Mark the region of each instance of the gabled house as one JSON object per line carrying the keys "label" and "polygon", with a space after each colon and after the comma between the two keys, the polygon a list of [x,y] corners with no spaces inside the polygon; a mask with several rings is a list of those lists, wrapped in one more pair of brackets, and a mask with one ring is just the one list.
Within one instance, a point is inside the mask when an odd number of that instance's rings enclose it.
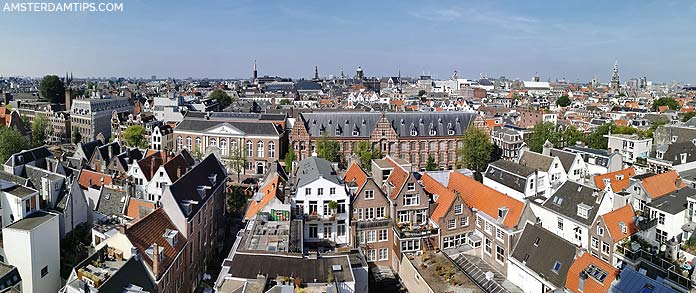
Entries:
{"label": "gabled house", "polygon": [[92,154],[92,156],[87,163],[91,170],[104,173],[109,173],[107,167],[110,163],[112,159],[116,156],[121,153],[121,144],[117,141],[113,141],[113,142],[97,147]]}
{"label": "gabled house", "polygon": [[225,191],[228,179],[226,170],[213,155],[209,155],[171,185],[166,186],[160,201],[161,206],[174,224],[176,228],[188,241],[191,248],[187,259],[192,260],[188,267],[188,273],[192,274],[193,286],[197,286],[205,271],[207,262],[222,249],[224,232],[224,223],[223,219],[225,204]]}
{"label": "gabled house", "polygon": [[568,179],[577,182],[581,182],[588,177],[588,170],[587,165],[580,154],[571,152],[564,150],[552,148],[549,151],[548,155],[553,157],[557,157],[560,161],[567,175]]}
{"label": "gabled house", "polygon": [[253,220],[257,214],[268,214],[269,220],[276,221],[289,221],[291,216],[290,213],[291,208],[289,202],[285,204],[285,196],[283,190],[284,190],[285,182],[279,175],[273,173],[268,175],[266,179],[260,184],[259,191],[254,194],[251,201],[248,206],[243,219],[247,221]]}
{"label": "gabled house", "polygon": [[573,244],[568,241],[537,225],[527,224],[524,229],[511,254],[508,260],[509,262],[507,276],[508,280],[522,289],[523,292],[533,293],[534,292],[547,292],[561,289],[565,287],[567,273],[578,252],[578,248]]}
{"label": "gabled house", "polygon": [[151,201],[159,200],[150,195],[147,191],[148,186],[161,166],[167,162],[168,156],[166,152],[162,151],[148,151],[143,159],[137,161],[132,164],[127,174],[130,179],[134,187],[134,192],[132,192],[133,196],[140,198],[144,198]]}
{"label": "gabled house", "polygon": [[630,205],[632,201],[632,198],[627,190],[629,186],[632,177],[635,176],[635,171],[633,167],[628,168],[600,175],[593,176],[594,185],[597,189],[606,191],[614,194],[613,209],[617,209],[626,205]]}
{"label": "gabled house", "polygon": [[518,200],[523,200],[529,197],[535,197],[539,196],[545,198],[549,196],[550,192],[548,177],[548,173],[513,162],[503,160],[499,160],[489,164],[483,177],[483,184],[512,197]]}
{"label": "gabled house", "polygon": [[614,152],[608,152],[607,150],[590,148],[582,145],[577,145],[573,146],[567,146],[563,150],[581,155],[587,167],[587,171],[588,175],[592,175],[603,174],[623,169],[623,157],[620,153]]}
{"label": "gabled house", "polygon": [[594,256],[587,253],[585,253],[575,259],[567,272],[565,284],[565,291],[575,293],[600,292],[632,292],[630,291],[611,291],[612,286],[619,277],[619,270]]}
{"label": "gabled house", "polygon": [[621,245],[623,240],[628,238],[632,235],[636,234],[639,230],[634,211],[630,204],[622,207],[599,216],[590,228],[590,243],[588,251],[592,256],[596,257],[609,264],[613,265],[617,265],[619,261],[625,260],[621,254],[613,255],[619,245]]}
{"label": "gabled house", "polygon": [[[559,158],[544,154],[536,153],[525,149],[520,155],[518,162],[520,165],[540,171],[544,172],[548,174],[550,193],[551,193],[567,180],[568,180],[568,176]],[[550,147],[546,148],[550,151]]]}
{"label": "gabled house", "polygon": [[351,198],[352,215],[351,218],[351,243],[353,247],[361,247],[365,254],[367,261],[372,264],[383,266],[389,266],[392,260],[395,256],[391,254],[391,249],[394,241],[393,220],[390,216],[390,202],[377,183],[357,164],[353,163],[348,169],[344,177],[345,184]]}
{"label": "gabled house", "polygon": [[649,173],[633,176],[630,180],[629,186],[627,190],[632,198],[633,209],[639,211],[644,211],[644,216],[648,216],[649,211],[647,205],[654,200],[669,193],[686,186],[686,185],[676,171],[670,171],[660,174]]}
{"label": "gabled house", "polygon": [[693,224],[690,228],[687,224],[689,221],[688,214],[693,213],[688,210],[688,198],[696,196],[696,189],[686,187],[668,193],[658,198],[651,201],[647,206],[649,210],[649,216],[651,220],[656,218],[657,222],[655,229],[655,233],[654,240],[651,236],[646,238],[654,244],[659,245],[666,243],[671,240],[675,240],[678,243],[684,243],[690,238],[693,232]]}
{"label": "gabled house", "polygon": [[545,200],[536,199],[531,201],[534,212],[540,222],[537,224],[563,238],[568,240],[578,246],[585,248],[588,246],[589,230],[597,216],[605,213],[611,210],[612,206],[612,194],[584,185],[570,181],[566,181],[551,197]]}
{"label": "gabled house", "polygon": [[[442,181],[448,184],[450,171],[440,171],[438,172],[424,173],[421,177],[421,181],[426,191],[432,195],[435,206],[432,211],[431,215],[431,219],[439,230],[438,236],[437,247],[441,249],[446,249],[458,247],[468,244],[468,240],[471,233],[475,230],[474,225],[475,214],[471,210],[466,204],[463,198],[443,185]],[[433,177],[440,177],[441,182]]]}
{"label": "gabled house", "polygon": [[[330,241],[337,245],[345,245],[349,243],[348,237],[349,219],[348,215],[349,198],[342,181],[337,174],[331,162],[317,157],[312,156],[299,162],[297,166],[296,177],[296,191],[292,201],[293,210],[296,217],[305,219],[304,231],[303,235],[306,242]],[[335,208],[330,207],[335,204]]]}
{"label": "gabled house", "polygon": [[514,244],[519,238],[523,228],[527,222],[535,222],[536,217],[529,204],[504,194],[477,181],[459,172],[453,171],[449,174],[448,189],[460,195],[471,209],[476,209],[475,230],[474,235],[470,236],[468,241],[471,246],[477,249],[477,253],[484,261],[503,274],[507,274],[509,262],[508,256]]}

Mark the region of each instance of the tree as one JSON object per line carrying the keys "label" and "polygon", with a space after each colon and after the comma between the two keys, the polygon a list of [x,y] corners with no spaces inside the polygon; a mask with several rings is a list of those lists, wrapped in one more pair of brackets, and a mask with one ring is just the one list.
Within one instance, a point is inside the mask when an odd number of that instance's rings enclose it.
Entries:
{"label": "tree", "polygon": [[49,102],[54,103],[65,103],[65,87],[63,81],[61,81],[59,77],[55,75],[46,75],[40,83],[40,93],[42,97],[46,98]]}
{"label": "tree", "polygon": [[325,159],[331,162],[340,162],[340,146],[339,142],[333,140],[329,140],[327,135],[325,133],[322,137],[317,140],[316,148],[317,156],[321,158]]}
{"label": "tree", "polygon": [[282,99],[279,104],[280,105],[289,105],[293,103],[288,99]]}
{"label": "tree", "polygon": [[6,162],[9,157],[14,154],[23,150],[30,148],[30,143],[18,130],[4,126],[0,126],[0,162]]}
{"label": "tree", "polygon": [[288,151],[285,156],[284,163],[285,161],[285,169],[286,173],[291,174],[292,172],[292,165],[295,160],[296,160],[296,156],[293,148],[291,146],[288,150]]}
{"label": "tree", "polygon": [[32,140],[31,142],[32,146],[37,147],[45,144],[48,137],[50,136],[53,129],[50,125],[50,122],[46,116],[42,115],[36,115],[31,124],[31,128],[32,134],[31,138]]}
{"label": "tree", "polygon": [[682,118],[682,122],[686,122],[690,120],[692,118],[696,116],[696,112],[688,112],[684,114]]}
{"label": "tree", "polygon": [[489,136],[482,130],[476,127],[469,127],[463,135],[461,141],[461,147],[457,151],[458,160],[461,160],[462,166],[478,173],[484,172],[493,155],[494,146],[490,140]]}
{"label": "tree", "polygon": [[554,124],[550,122],[541,122],[536,124],[532,130],[531,134],[527,136],[526,143],[531,151],[541,153],[543,149],[543,145],[547,140],[556,145],[559,139],[558,138],[559,136]]}
{"label": "tree", "polygon": [[147,148],[149,142],[144,138],[145,131],[145,127],[138,125],[132,125],[128,127],[124,132],[123,137],[127,145],[132,147]]}
{"label": "tree", "polygon": [[231,97],[224,91],[220,89],[216,89],[210,94],[209,98],[212,98],[218,101],[223,108],[231,104],[232,102],[232,97]]}
{"label": "tree", "polygon": [[228,160],[228,168],[233,171],[237,173],[237,182],[241,182],[240,179],[240,175],[245,169],[246,164],[247,160],[245,153],[241,147],[233,148],[228,155],[227,162]]}
{"label": "tree", "polygon": [[427,94],[428,93],[424,90],[423,89],[419,90],[418,95],[420,97],[421,97]]}
{"label": "tree", "polygon": [[556,101],[556,105],[558,105],[560,107],[566,107],[570,105],[571,103],[571,102],[570,98],[566,95],[561,95]]}
{"label": "tree", "polygon": [[82,136],[80,132],[76,129],[73,129],[72,134],[72,141],[75,145],[76,144],[82,141]]}
{"label": "tree", "polygon": [[230,214],[237,216],[241,216],[245,212],[247,203],[247,198],[244,191],[244,187],[233,185],[227,192],[226,200],[227,210]]}
{"label": "tree", "polygon": [[434,157],[431,155],[429,155],[426,162],[426,171],[433,171],[437,170],[437,166],[435,162]]}
{"label": "tree", "polygon": [[560,133],[558,141],[554,145],[555,147],[562,148],[562,147],[575,145],[577,141],[582,141],[584,138],[584,134],[575,127],[574,126],[570,126]]}
{"label": "tree", "polygon": [[366,171],[369,172],[371,171],[371,163],[373,159],[381,158],[381,151],[377,148],[373,148],[369,141],[359,141],[356,145],[354,152],[359,158],[361,167]]}
{"label": "tree", "polygon": [[659,106],[667,106],[672,110],[677,110],[681,107],[678,101],[671,97],[664,97],[658,99],[653,102],[653,107],[652,105],[653,110],[657,110]]}

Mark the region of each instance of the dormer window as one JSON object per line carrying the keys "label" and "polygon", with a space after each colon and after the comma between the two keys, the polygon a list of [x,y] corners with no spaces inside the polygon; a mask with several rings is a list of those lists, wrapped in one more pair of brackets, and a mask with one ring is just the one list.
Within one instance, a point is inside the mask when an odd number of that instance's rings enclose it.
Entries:
{"label": "dormer window", "polygon": [[163,238],[168,242],[170,246],[174,247],[177,245],[178,239],[177,234],[178,236],[178,231],[174,230],[166,229],[164,235],[163,233]]}
{"label": "dormer window", "polygon": [[673,142],[673,143],[677,141],[678,137],[679,136],[672,136],[671,138],[671,142]]}
{"label": "dormer window", "polygon": [[619,225],[623,234],[625,234],[629,231],[627,231],[627,226],[624,222],[620,222]]}
{"label": "dormer window", "polygon": [[411,129],[410,135],[412,136],[416,136],[417,134],[417,130],[415,129]]}
{"label": "dormer window", "polygon": [[342,133],[341,132],[340,128],[337,127],[335,130],[335,135],[338,136]]}
{"label": "dormer window", "polygon": [[454,135],[455,133],[456,132],[452,129],[449,129],[448,131],[448,135]]}
{"label": "dormer window", "polygon": [[618,174],[617,176],[616,174],[616,178],[617,182],[619,180],[623,180],[624,178],[623,174]]}
{"label": "dormer window", "polygon": [[591,207],[585,204],[582,203],[578,205],[577,214],[580,217],[587,219],[589,214],[589,209],[590,211]]}
{"label": "dormer window", "polygon": [[498,209],[498,218],[501,222],[505,218],[509,210],[507,207],[501,207],[499,208]]}
{"label": "dormer window", "polygon": [[430,129],[430,134],[431,136],[435,136],[436,134],[436,130],[434,129]]}
{"label": "dormer window", "polygon": [[353,130],[352,135],[354,136],[358,136],[359,135],[359,131],[357,130]]}

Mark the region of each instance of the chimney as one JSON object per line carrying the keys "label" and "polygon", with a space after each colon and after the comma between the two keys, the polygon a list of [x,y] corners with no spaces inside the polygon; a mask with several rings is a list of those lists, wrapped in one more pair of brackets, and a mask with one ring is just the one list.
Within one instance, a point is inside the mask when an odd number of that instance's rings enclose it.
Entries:
{"label": "chimney", "polygon": [[155,278],[157,278],[159,271],[159,246],[156,244],[158,243],[153,243],[152,248],[153,246],[153,255],[152,262],[153,260],[152,268]]}
{"label": "chimney", "polygon": [[126,228],[125,224],[119,224],[117,227],[117,228],[119,232],[120,233],[125,235]]}
{"label": "chimney", "polygon": [[66,111],[70,111],[71,107],[72,97],[72,90],[68,87],[66,87],[65,92],[65,101]]}
{"label": "chimney", "polygon": [[179,165],[177,168],[177,178],[180,178],[181,176],[181,168]]}
{"label": "chimney", "polygon": [[155,156],[154,154],[151,158],[150,169],[150,177],[153,177],[155,173]]}

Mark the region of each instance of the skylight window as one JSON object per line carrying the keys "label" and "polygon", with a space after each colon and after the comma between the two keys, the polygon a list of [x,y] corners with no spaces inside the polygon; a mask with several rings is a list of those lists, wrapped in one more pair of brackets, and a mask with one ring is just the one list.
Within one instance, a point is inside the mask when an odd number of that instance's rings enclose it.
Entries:
{"label": "skylight window", "polygon": [[553,269],[553,272],[558,274],[560,269],[562,265],[559,261],[556,261],[554,265],[552,271]]}

